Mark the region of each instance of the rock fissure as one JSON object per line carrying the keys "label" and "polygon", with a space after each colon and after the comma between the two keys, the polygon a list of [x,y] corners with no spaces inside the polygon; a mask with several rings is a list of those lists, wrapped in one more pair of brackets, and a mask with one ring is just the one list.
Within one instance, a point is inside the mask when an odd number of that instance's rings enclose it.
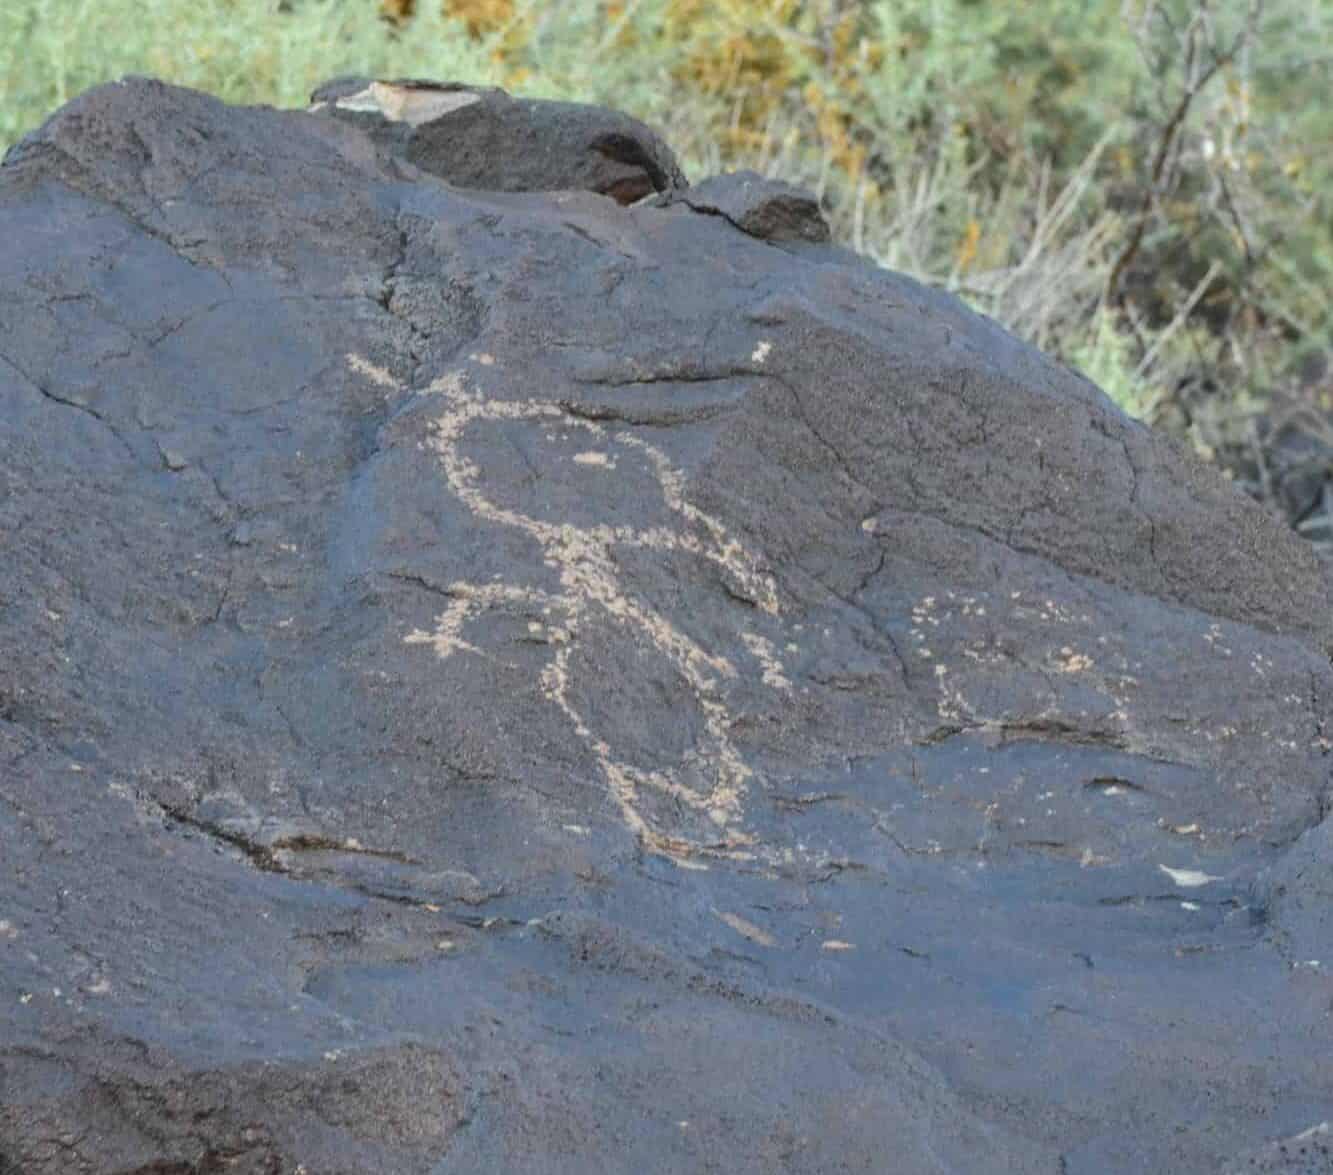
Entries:
{"label": "rock fissure", "polygon": [[670,428],[685,425],[707,423],[735,411],[730,405],[708,405],[670,410],[614,404],[590,404],[564,398],[557,402],[562,411],[577,419],[603,423],[618,423],[638,427]]}
{"label": "rock fissure", "polygon": [[135,451],[116,426],[101,413],[92,407],[71,398],[64,397],[44,386],[25,372],[8,356],[0,353],[0,360],[17,373],[24,383],[47,401],[74,409],[96,420],[105,427],[136,463],[138,458]]}
{"label": "rock fissure", "polygon": [[366,848],[350,838],[334,838],[315,833],[294,833],[280,836],[268,841],[258,841],[251,836],[216,822],[199,819],[180,806],[167,803],[153,796],[152,801],[159,809],[168,822],[196,831],[215,841],[237,849],[258,868],[269,872],[290,873],[280,856],[285,852],[319,851],[323,850],[378,858],[406,865],[419,866],[421,862],[397,851]]}

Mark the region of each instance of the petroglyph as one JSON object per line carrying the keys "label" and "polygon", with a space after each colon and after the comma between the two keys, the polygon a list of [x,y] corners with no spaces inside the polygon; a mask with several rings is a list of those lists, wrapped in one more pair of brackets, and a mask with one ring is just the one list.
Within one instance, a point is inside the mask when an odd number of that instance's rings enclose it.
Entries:
{"label": "petroglyph", "polygon": [[[762,666],[764,682],[772,687],[790,692],[793,688],[791,682],[786,676],[772,642],[757,633],[742,633],[742,639],[747,648]],[[790,646],[794,652],[795,646]]]}
{"label": "petroglyph", "polygon": [[[733,717],[719,691],[723,682],[737,679],[741,671],[725,657],[708,652],[666,615],[625,588],[613,551],[633,548],[686,553],[716,564],[734,596],[750,601],[762,615],[777,617],[780,608],[774,582],[757,557],[716,519],[685,499],[683,478],[660,449],[638,436],[571,414],[552,402],[492,400],[471,389],[461,372],[451,372],[426,389],[445,403],[425,442],[438,454],[448,486],[477,517],[527,533],[541,545],[545,564],[558,574],[559,592],[531,586],[457,581],[447,586],[452,602],[436,619],[433,631],[412,630],[405,643],[429,645],[443,659],[462,653],[491,658],[492,654],[465,638],[467,622],[487,608],[516,603],[540,612],[544,619],[528,626],[555,650],[540,679],[544,695],[563,712],[596,761],[625,822],[647,848],[686,865],[689,857],[710,856],[747,860],[771,855],[744,828],[744,804],[754,778],[728,733]],[[461,449],[469,431],[507,422],[530,422],[540,427],[546,439],[567,438],[574,429],[592,443],[571,457],[582,469],[609,471],[637,456],[657,487],[667,511],[681,520],[680,526],[581,525],[545,520],[498,502],[482,486],[483,471]],[[649,769],[627,761],[608,738],[592,728],[574,699],[574,654],[580,638],[592,625],[607,624],[667,659],[686,685],[703,718],[702,729],[682,759],[697,780],[701,772],[707,787],[686,786],[677,767]],[[754,662],[745,668],[769,689],[788,693],[793,688],[772,640],[748,630],[741,637]],[[702,817],[709,836],[685,836],[659,828],[646,803],[650,792],[669,798],[679,809]],[[348,363],[365,372],[355,356]]]}
{"label": "petroglyph", "polygon": [[739,934],[751,941],[766,947],[773,947],[777,945],[776,940],[760,927],[736,914],[714,909],[713,914]]}
{"label": "petroglyph", "polygon": [[347,360],[350,368],[367,379],[377,387],[398,390],[398,383],[391,373],[384,367],[377,365],[358,355],[348,355]]}

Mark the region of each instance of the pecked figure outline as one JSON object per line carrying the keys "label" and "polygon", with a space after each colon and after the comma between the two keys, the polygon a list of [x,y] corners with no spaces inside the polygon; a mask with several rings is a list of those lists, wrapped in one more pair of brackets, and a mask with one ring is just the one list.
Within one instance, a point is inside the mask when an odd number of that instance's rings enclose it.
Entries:
{"label": "pecked figure outline", "polygon": [[[728,708],[719,695],[720,681],[740,676],[728,658],[709,653],[655,608],[623,589],[611,550],[617,546],[686,552],[709,560],[728,573],[763,613],[777,617],[781,610],[773,577],[760,569],[759,560],[716,519],[684,499],[683,479],[662,450],[626,429],[611,429],[548,401],[494,400],[470,389],[460,369],[439,376],[425,391],[443,398],[447,408],[432,421],[426,445],[438,454],[450,490],[478,517],[523,531],[539,542],[546,564],[558,572],[561,590],[457,580],[446,588],[455,599],[436,619],[433,631],[411,630],[404,643],[430,645],[443,660],[461,652],[490,655],[464,638],[467,621],[488,607],[506,602],[526,603],[561,616],[561,623],[546,625],[546,636],[556,651],[539,678],[544,695],[561,709],[596,760],[623,821],[646,849],[686,866],[703,867],[690,858],[713,857],[746,860],[768,855],[744,827],[744,803],[755,776],[727,734]],[[692,525],[690,529],[548,522],[495,503],[480,487],[480,468],[460,451],[464,436],[474,425],[511,421],[548,421],[566,429],[580,429],[595,441],[637,452],[654,477],[668,509]],[[608,620],[632,637],[645,636],[686,681],[704,720],[688,758],[707,768],[713,786],[702,792],[681,783],[673,767],[644,769],[622,759],[607,739],[591,728],[570,697],[571,662],[581,629]],[[663,793],[709,821],[717,834],[703,841],[658,829],[643,808],[647,790]],[[739,634],[765,688],[791,693],[793,687],[770,640],[748,629]],[[347,356],[350,367],[378,383],[398,386],[395,379],[358,356]],[[573,458],[585,464],[607,464],[605,453],[591,452]],[[472,356],[484,369],[495,362],[489,355]]]}

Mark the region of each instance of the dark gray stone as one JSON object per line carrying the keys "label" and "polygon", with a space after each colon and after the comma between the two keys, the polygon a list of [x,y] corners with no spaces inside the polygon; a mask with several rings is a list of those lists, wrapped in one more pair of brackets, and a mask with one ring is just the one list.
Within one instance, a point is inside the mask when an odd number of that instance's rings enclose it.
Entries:
{"label": "dark gray stone", "polygon": [[364,77],[348,77],[329,82],[311,94],[312,110],[360,127],[394,156],[459,187],[511,192],[588,189],[629,205],[646,196],[689,186],[668,145],[645,124],[622,113],[584,104],[515,98],[496,88],[416,80],[380,81]]}
{"label": "dark gray stone", "polygon": [[83,94],[10,152],[0,173],[0,1171],[24,1172],[821,1172],[1209,1172],[1267,1162],[1329,1118],[1328,734],[1333,610],[1321,567],[1304,544],[1210,470],[1119,413],[1098,390],[947,297],[826,246],[766,243],[687,206],[624,208],[591,194],[462,191],[417,172],[341,119],[228,106],[198,94],[134,78]]}
{"label": "dark gray stone", "polygon": [[826,243],[830,240],[830,230],[814,194],[781,181],[767,179],[747,170],[708,178],[693,188],[664,193],[653,201],[657,207],[666,207],[676,203],[685,204],[696,212],[723,217],[747,234],[766,240]]}

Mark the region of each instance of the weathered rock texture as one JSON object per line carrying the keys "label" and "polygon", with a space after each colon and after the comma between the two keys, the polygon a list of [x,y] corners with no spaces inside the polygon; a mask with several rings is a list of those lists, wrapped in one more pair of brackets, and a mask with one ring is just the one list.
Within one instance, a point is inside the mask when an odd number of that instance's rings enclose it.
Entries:
{"label": "weathered rock texture", "polygon": [[710,178],[694,189],[676,188],[665,191],[653,201],[655,207],[669,207],[674,204],[684,204],[697,212],[724,217],[734,226],[747,234],[770,241],[803,241],[825,244],[830,238],[830,230],[812,193],[782,182],[767,180],[752,171],[743,171]]}
{"label": "weathered rock texture", "polygon": [[[1106,1172],[1328,1169],[1333,860],[1327,811],[1333,610],[1318,564],[1299,540],[1216,476],[1118,412],[1098,390],[946,297],[828,246],[760,239],[686,205],[625,207],[590,191],[466,191],[413,169],[357,126],[326,115],[237,108],[147,80],[90,91],[10,152],[0,177],[0,1171],[115,1172]],[[723,182],[708,207],[745,207]]]}
{"label": "weathered rock texture", "polygon": [[599,192],[627,205],[655,192],[668,193],[688,185],[670,149],[648,126],[624,114],[585,104],[514,98],[500,89],[416,80],[385,81],[349,76],[327,83],[311,94],[311,111],[356,125],[397,158],[460,187],[504,191],[549,191],[575,188]]}

